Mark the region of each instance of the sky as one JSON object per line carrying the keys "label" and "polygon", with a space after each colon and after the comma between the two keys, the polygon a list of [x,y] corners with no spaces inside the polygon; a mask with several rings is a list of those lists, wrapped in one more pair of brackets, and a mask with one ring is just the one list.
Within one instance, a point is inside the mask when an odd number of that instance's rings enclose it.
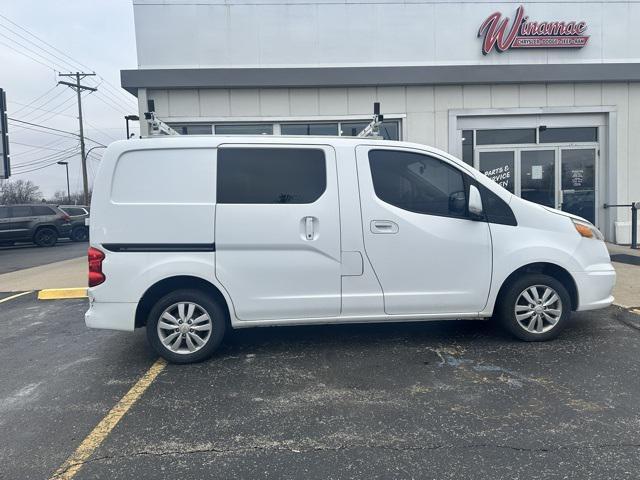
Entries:
{"label": "sky", "polygon": [[[138,114],[136,98],[120,87],[120,70],[137,67],[132,1],[128,0],[0,0],[0,87],[6,91],[9,118],[75,133],[79,132],[76,94],[71,88],[57,84],[58,80],[69,80],[56,74],[80,71],[99,74],[94,77],[87,77],[83,83],[98,88],[97,92],[83,95],[82,102],[85,132],[87,148],[126,138],[124,114]],[[10,151],[12,158],[12,180],[22,179],[34,181],[47,199],[57,191],[66,189],[65,167],[54,163],[58,160],[68,161],[71,192],[82,191],[81,162],[77,137],[9,120]],[[103,149],[92,150],[88,164],[89,183],[95,175]],[[132,132],[139,134],[138,122],[131,122]]]}

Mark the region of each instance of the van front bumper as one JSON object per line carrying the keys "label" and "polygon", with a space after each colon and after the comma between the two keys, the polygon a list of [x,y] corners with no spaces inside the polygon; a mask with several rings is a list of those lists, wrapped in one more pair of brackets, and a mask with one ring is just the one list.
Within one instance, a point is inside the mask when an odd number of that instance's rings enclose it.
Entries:
{"label": "van front bumper", "polygon": [[599,265],[595,269],[581,272],[572,272],[577,287],[578,295],[578,306],[577,311],[593,310],[607,307],[613,303],[614,299],[612,293],[616,280],[616,274],[615,270],[611,264]]}
{"label": "van front bumper", "polygon": [[135,327],[135,316],[137,303],[119,303],[90,301],[90,307],[85,316],[85,325],[90,328],[118,330],[125,331],[133,331]]}

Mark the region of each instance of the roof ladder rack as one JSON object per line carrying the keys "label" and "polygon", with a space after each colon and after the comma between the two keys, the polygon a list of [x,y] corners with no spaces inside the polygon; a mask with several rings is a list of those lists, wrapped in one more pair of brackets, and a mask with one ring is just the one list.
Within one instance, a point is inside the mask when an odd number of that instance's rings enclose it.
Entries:
{"label": "roof ladder rack", "polygon": [[151,136],[166,135],[181,135],[170,126],[158,118],[155,112],[155,106],[153,100],[148,100],[148,110],[150,111],[144,113],[144,117],[147,122],[149,126],[149,133]]}
{"label": "roof ladder rack", "polygon": [[380,113],[380,103],[375,101],[374,106],[374,112],[372,120],[357,136],[360,137],[365,137],[372,138],[383,139],[383,137],[380,133],[380,128],[385,117]]}

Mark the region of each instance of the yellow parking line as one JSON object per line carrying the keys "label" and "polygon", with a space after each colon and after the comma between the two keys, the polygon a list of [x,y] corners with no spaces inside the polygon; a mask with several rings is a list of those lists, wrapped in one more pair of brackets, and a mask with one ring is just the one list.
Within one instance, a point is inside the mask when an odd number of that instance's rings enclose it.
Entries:
{"label": "yellow parking line", "polygon": [[32,293],[32,291],[28,291],[26,292],[22,292],[2,299],[0,299],[0,303],[6,302],[13,299]]}
{"label": "yellow parking line", "polygon": [[69,480],[74,477],[93,453],[102,443],[117,424],[127,412],[137,401],[160,373],[166,366],[166,360],[159,358],[149,369],[96,426],[83,441],[76,450],[52,476],[50,480]]}
{"label": "yellow parking line", "polygon": [[86,286],[81,288],[70,288],[48,289],[43,289],[38,292],[38,299],[41,300],[66,299],[81,298],[87,298],[87,290]]}

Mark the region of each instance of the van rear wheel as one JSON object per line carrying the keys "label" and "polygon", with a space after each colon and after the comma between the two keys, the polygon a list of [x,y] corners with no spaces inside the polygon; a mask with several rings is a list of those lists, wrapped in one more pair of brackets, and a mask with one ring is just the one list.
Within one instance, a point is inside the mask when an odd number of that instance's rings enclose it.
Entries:
{"label": "van rear wheel", "polygon": [[146,332],[149,343],[158,354],[170,362],[181,364],[198,362],[208,359],[220,345],[225,333],[227,321],[227,315],[224,309],[206,293],[198,290],[177,290],[166,295],[159,299],[151,310],[147,321]]}
{"label": "van rear wheel", "polygon": [[497,311],[501,324],[516,337],[525,341],[545,341],[557,337],[565,325],[571,311],[571,300],[566,288],[555,278],[542,274],[527,274],[513,282],[507,289],[500,300]]}

